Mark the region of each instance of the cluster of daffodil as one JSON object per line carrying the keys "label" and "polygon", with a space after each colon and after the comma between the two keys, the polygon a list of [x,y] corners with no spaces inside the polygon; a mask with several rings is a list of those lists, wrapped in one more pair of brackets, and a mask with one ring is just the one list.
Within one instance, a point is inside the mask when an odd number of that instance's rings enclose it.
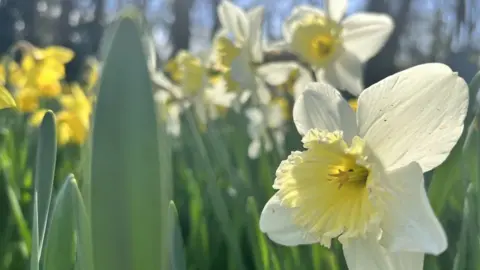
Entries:
{"label": "cluster of daffodil", "polygon": [[21,42],[14,46],[13,52],[17,52],[21,55],[19,61],[15,61],[12,57],[3,57],[1,62],[0,69],[1,108],[14,107],[21,113],[28,116],[28,124],[32,126],[38,126],[47,110],[53,110],[57,117],[58,145],[64,145],[69,143],[82,144],[86,139],[90,126],[90,115],[92,111],[92,89],[97,79],[98,74],[96,61],[92,59],[87,60],[88,68],[82,82],[65,82],[65,66],[74,58],[74,52],[70,49],[58,46],[52,46],[44,48],[38,48],[26,42]]}
{"label": "cluster of daffodil", "polygon": [[[162,115],[167,118],[172,134],[180,134],[179,117],[184,109],[193,106],[203,123],[218,117],[228,108],[245,113],[250,122],[248,132],[251,139],[249,156],[255,158],[263,147],[267,151],[284,140],[285,123],[292,117],[306,150],[293,152],[278,167],[273,187],[277,192],[265,206],[260,219],[260,228],[274,242],[289,246],[319,243],[329,248],[332,239],[338,239],[342,245],[349,269],[423,269],[424,253],[438,255],[447,248],[447,238],[429,203],[424,186],[423,173],[431,170],[443,162],[461,135],[468,104],[468,94],[466,82],[444,64],[427,64],[414,67],[391,76],[365,90],[362,79],[364,63],[378,53],[395,27],[392,20],[388,15],[372,13],[357,13],[344,18],[347,8],[347,0],[326,0],[324,10],[308,6],[295,7],[283,28],[284,40],[268,46],[261,37],[263,8],[259,7],[246,12],[226,0],[219,5],[218,14],[222,26],[214,38],[211,51],[201,56],[182,51],[167,64],[162,72],[153,72],[154,80],[159,89],[156,95],[164,110]],[[274,51],[283,51],[296,55],[297,61],[281,62],[265,62],[265,55]],[[356,98],[347,101],[339,91],[347,91]],[[267,130],[271,130],[274,136],[267,136]]]}
{"label": "cluster of daffodil", "polygon": [[[229,1],[224,1],[219,5],[218,12],[221,28],[215,35],[210,50],[196,55],[186,51],[181,51],[165,65],[161,72],[152,67],[152,76],[158,90],[155,97],[163,109],[162,115],[167,120],[169,132],[177,137],[180,133],[180,117],[185,109],[192,105],[204,128],[208,122],[222,116],[229,109],[244,113],[249,121],[248,133],[251,138],[249,153],[250,158],[256,158],[262,148],[269,152],[275,144],[281,147],[285,138],[286,125],[291,119],[291,111],[294,101],[303,91],[306,84],[316,81],[324,81],[342,90],[348,91],[355,97],[363,90],[362,74],[363,64],[377,53],[385,43],[393,29],[393,22],[388,15],[369,13],[358,13],[342,20],[347,6],[346,1],[326,1],[326,11],[308,6],[297,6],[284,24],[284,40],[269,45],[264,41],[262,33],[263,7],[256,7],[246,12]],[[265,61],[265,56],[278,52],[296,55],[297,61],[279,62]],[[350,103],[355,107],[357,101],[353,99]]]}

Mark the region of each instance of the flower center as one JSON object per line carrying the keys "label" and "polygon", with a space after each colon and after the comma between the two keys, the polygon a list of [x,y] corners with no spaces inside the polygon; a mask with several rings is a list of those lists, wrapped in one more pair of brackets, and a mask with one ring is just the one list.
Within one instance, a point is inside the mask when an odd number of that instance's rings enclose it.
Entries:
{"label": "flower center", "polygon": [[323,66],[334,58],[336,54],[335,53],[339,47],[341,42],[340,36],[342,28],[339,24],[327,18],[316,15],[310,15],[303,18],[295,24],[292,38],[291,49],[305,61],[315,66]]}
{"label": "flower center", "polygon": [[326,246],[330,245],[331,239],[338,237],[341,242],[365,234],[373,224],[378,224],[380,213],[374,204],[371,194],[372,177],[370,171],[371,167],[364,153],[365,145],[363,139],[354,136],[350,148],[344,140],[341,132],[330,132],[314,129],[304,135],[303,141],[306,151],[292,153],[287,160],[282,162],[277,172],[277,177],[274,187],[278,189],[278,193],[283,205],[294,210],[294,222],[314,237],[318,238],[319,242]]}
{"label": "flower center", "polygon": [[325,58],[329,56],[334,52],[335,46],[335,38],[330,35],[322,35],[317,37],[312,40],[312,48],[319,58]]}

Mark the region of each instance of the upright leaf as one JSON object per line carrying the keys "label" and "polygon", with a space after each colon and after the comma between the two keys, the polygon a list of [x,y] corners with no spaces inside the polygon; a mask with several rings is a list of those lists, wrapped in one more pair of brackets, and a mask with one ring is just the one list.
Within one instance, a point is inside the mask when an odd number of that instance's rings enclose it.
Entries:
{"label": "upright leaf", "polygon": [[58,270],[73,269],[75,253],[74,246],[74,230],[75,208],[74,204],[75,202],[74,195],[75,197],[76,182],[72,175],[70,175],[62,186],[55,200],[53,207],[50,224],[46,239],[46,244],[43,259],[43,269],[54,270]]}
{"label": "upright leaf", "polygon": [[173,201],[171,201],[169,207],[169,227],[168,231],[170,239],[168,248],[170,252],[170,264],[171,270],[185,270],[187,269],[186,265],[184,247],[179,223],[178,219],[178,215],[176,207]]}
{"label": "upright leaf", "polygon": [[[167,250],[162,249],[168,206],[168,190],[170,178],[170,169],[168,145],[164,133],[159,131],[156,116],[151,83],[139,33],[134,21],[127,16],[119,19],[108,50],[101,76],[96,109],[94,113],[94,124],[92,137],[91,196],[91,214],[94,261],[95,269],[136,269],[140,270],[163,269],[168,255]],[[159,134],[162,135],[162,154],[159,153]]]}
{"label": "upright leaf", "polygon": [[34,187],[34,197],[36,198],[34,201],[34,211],[37,211],[38,217],[38,242],[39,254],[41,253],[47,222],[52,193],[56,159],[56,155],[57,147],[55,117],[52,111],[47,111],[44,116],[40,127],[35,168]]}

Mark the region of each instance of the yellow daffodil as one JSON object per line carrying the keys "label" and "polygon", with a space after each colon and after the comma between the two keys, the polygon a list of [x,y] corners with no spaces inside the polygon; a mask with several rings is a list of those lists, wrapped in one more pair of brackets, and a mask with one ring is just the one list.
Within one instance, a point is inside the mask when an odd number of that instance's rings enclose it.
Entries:
{"label": "yellow daffodil", "polygon": [[15,97],[18,105],[18,109],[22,112],[33,112],[37,110],[40,106],[39,96],[38,92],[34,89],[30,88],[22,88],[22,89],[18,91]]}
{"label": "yellow daffodil", "polygon": [[394,24],[392,19],[387,15],[371,13],[356,13],[342,20],[347,7],[347,0],[326,0],[326,12],[310,6],[302,6],[296,7],[284,25],[284,36],[290,50],[315,69],[319,80],[325,80],[330,84],[342,90],[346,90],[357,96],[363,89],[363,64],[377,53],[384,45],[393,30]]}
{"label": "yellow daffodil", "polygon": [[61,85],[60,81],[65,77],[65,64],[71,61],[75,54],[69,49],[56,46],[52,46],[43,49],[39,48],[33,48],[29,51],[26,52],[21,61],[21,69],[27,79],[24,83],[26,87],[36,88],[41,96],[52,97],[58,96],[61,92]]}
{"label": "yellow daffodil", "polygon": [[[303,139],[304,151],[295,151],[279,165],[273,187],[277,191],[263,209],[260,220],[260,228],[274,242],[289,246],[318,243],[329,247],[332,239],[337,238],[343,246],[343,252],[349,269],[389,270],[408,269],[422,269],[424,253],[438,255],[447,248],[447,238],[429,203],[424,184],[423,173],[432,170],[445,160],[461,135],[468,105],[468,87],[464,80],[445,65],[433,63],[420,65],[395,74],[371,86],[361,93],[358,99],[358,112],[354,112],[336,89],[326,83],[311,83],[295,103],[293,111],[294,122]],[[425,110],[425,104],[429,104],[434,110]],[[411,265],[404,269],[406,261]]]}
{"label": "yellow daffodil", "polygon": [[87,137],[90,126],[90,116],[92,109],[91,100],[87,97],[82,89],[78,85],[74,84],[71,88],[71,94],[64,95],[59,99],[63,109],[57,114],[58,128],[58,136],[59,144],[62,145],[66,143],[71,142],[78,144],[82,144]]}

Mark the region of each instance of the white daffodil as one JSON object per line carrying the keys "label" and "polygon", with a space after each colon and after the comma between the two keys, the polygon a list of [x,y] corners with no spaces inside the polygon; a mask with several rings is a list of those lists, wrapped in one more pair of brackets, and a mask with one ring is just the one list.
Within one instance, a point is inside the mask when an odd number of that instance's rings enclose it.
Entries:
{"label": "white daffodil", "polygon": [[281,91],[290,93],[296,100],[304,90],[307,84],[313,81],[309,71],[297,63],[292,61],[293,62],[282,62],[270,63],[262,65],[257,69],[259,76],[263,78],[267,83],[277,88]]}
{"label": "white daffodil", "polygon": [[260,220],[260,228],[273,241],[286,246],[320,243],[328,247],[334,237],[343,244],[343,250],[349,269],[388,270],[409,270],[422,269],[424,253],[438,255],[447,248],[447,238],[429,203],[424,186],[423,173],[433,169],[444,161],[462,133],[464,119],[467,111],[468,95],[466,82],[444,64],[424,64],[397,73],[371,86],[359,95],[357,114],[352,110],[336,89],[325,83],[311,83],[294,105],[293,118],[299,133],[304,136],[302,141],[306,150],[293,152],[278,168],[273,186],[277,191],[263,209]]}
{"label": "white daffodil", "polygon": [[[285,138],[285,124],[290,119],[290,115],[288,112],[288,102],[282,98],[275,98],[265,105],[257,107],[248,108],[245,113],[249,122],[248,123],[247,131],[250,138],[251,138],[251,142],[248,148],[248,156],[252,159],[258,158],[261,152],[263,144],[265,152],[273,151],[274,144],[278,147],[283,147]],[[272,139],[268,133],[269,129],[273,138]]]}
{"label": "white daffodil", "polygon": [[317,72],[317,77],[342,90],[346,90],[357,96],[363,89],[363,64],[377,53],[384,45],[393,30],[394,24],[392,20],[388,15],[372,13],[356,13],[342,20],[348,5],[346,0],[326,0],[326,12],[309,6],[297,6],[284,24],[284,37],[290,50],[302,60],[310,64]]}
{"label": "white daffodil", "polygon": [[172,96],[168,91],[158,90],[154,95],[154,99],[157,105],[157,112],[160,118],[164,121],[166,125],[166,129],[167,133],[175,137],[179,137],[181,130],[180,116],[183,109],[179,102],[172,101]]}
{"label": "white daffodil", "polygon": [[262,26],[263,20],[263,7],[257,7],[247,12],[244,11],[239,7],[228,1],[223,1],[218,8],[218,14],[221,25],[221,28],[214,39],[214,51],[213,56],[216,62],[219,62],[224,69],[231,70],[229,74],[234,81],[242,88],[254,91],[256,87],[255,70],[254,63],[261,63],[263,59]]}

